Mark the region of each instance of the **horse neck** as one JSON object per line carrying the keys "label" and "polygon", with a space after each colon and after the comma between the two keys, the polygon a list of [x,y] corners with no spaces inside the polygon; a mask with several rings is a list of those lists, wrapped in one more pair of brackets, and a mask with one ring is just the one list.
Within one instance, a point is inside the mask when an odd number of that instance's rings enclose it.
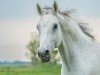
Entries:
{"label": "horse neck", "polygon": [[[81,53],[82,52],[82,48],[83,48],[91,42],[91,38],[84,34],[77,24],[78,23],[76,23],[72,20],[68,18],[67,19],[66,21],[65,18],[61,17],[63,18],[59,17],[60,22],[61,24],[62,40],[61,45],[59,47],[59,51],[61,55],[63,62],[64,63],[65,63],[68,70],[70,70],[73,65],[75,66],[75,63],[78,63],[75,61],[77,58],[78,53]],[[70,23],[68,23],[69,20]]]}

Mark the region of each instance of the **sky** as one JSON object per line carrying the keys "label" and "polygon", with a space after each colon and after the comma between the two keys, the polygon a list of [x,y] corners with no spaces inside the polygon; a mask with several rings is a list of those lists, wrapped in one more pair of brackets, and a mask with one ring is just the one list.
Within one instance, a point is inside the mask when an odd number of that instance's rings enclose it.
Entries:
{"label": "sky", "polygon": [[[31,37],[30,37],[32,32],[37,32],[36,28],[36,24],[37,24],[40,17],[37,12],[36,8],[36,4],[39,3],[41,7],[48,6],[52,6],[54,0],[0,0],[0,61],[14,61],[18,60],[23,61],[30,61],[30,59],[25,55],[28,53],[28,49],[26,47],[28,43],[31,39]],[[63,10],[70,9],[77,9],[78,14],[82,20],[83,20],[89,23],[90,27],[94,29],[93,33],[98,41],[100,41],[100,0],[56,0],[58,4],[59,9]]]}

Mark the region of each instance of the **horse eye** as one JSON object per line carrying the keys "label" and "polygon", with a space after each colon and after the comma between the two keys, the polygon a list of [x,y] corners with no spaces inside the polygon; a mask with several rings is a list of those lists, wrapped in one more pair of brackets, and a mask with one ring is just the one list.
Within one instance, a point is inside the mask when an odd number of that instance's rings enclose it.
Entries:
{"label": "horse eye", "polygon": [[39,25],[37,25],[37,29],[39,30]]}
{"label": "horse eye", "polygon": [[57,24],[55,22],[53,29],[57,29]]}

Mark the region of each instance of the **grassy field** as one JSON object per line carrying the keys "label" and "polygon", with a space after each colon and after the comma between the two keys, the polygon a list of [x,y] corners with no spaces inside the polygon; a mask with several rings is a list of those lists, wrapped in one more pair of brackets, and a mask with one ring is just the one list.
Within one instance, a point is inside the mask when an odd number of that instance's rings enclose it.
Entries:
{"label": "grassy field", "polygon": [[35,66],[27,65],[29,66],[23,65],[18,65],[14,66],[16,65],[4,66],[0,66],[0,75],[60,75],[60,68],[61,66],[60,65],[50,64],[41,64],[43,65],[39,64],[41,65],[33,65]]}

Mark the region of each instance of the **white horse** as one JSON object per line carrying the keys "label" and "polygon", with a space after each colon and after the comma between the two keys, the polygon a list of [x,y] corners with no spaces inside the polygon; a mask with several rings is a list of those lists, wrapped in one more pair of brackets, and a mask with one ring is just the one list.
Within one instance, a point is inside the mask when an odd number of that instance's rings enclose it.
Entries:
{"label": "white horse", "polygon": [[41,17],[37,26],[37,28],[39,32],[40,41],[40,45],[39,49],[38,54],[42,62],[49,62],[52,51],[54,48],[58,48],[62,59],[62,64],[61,75],[100,75],[100,47],[94,38],[90,33],[88,28],[83,24],[85,23],[77,22],[76,23],[75,19],[72,19],[74,18],[70,16],[71,11],[63,11],[65,12],[58,11],[58,7],[56,2],[55,1],[52,8],[47,7],[45,8],[41,8],[38,3],[37,6],[38,13],[42,16]]}

